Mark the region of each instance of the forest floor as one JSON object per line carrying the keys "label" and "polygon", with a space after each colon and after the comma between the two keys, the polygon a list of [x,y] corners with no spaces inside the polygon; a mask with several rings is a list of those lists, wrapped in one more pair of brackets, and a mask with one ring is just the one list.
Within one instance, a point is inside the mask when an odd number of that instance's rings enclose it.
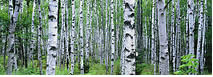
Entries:
{"label": "forest floor", "polygon": [[[110,70],[111,70],[110,65],[107,73],[106,72],[106,67],[104,63],[106,62],[103,62],[103,64],[101,64],[97,61],[95,61],[90,58],[89,61],[89,66],[85,64],[84,66],[85,72],[84,74],[87,75],[110,75]],[[21,61],[18,62],[18,67],[16,71],[14,69],[12,74],[15,75],[40,75],[38,63],[38,60],[34,60],[34,66],[33,68],[32,63],[29,63],[28,68],[25,68]],[[141,63],[143,64],[136,64],[136,75],[153,75],[153,65],[149,64]],[[61,65],[61,70],[59,65],[56,66],[56,70],[55,74],[58,75],[70,75],[70,70],[71,69],[67,70],[66,63],[65,66]],[[116,60],[114,67],[114,71],[113,75],[120,75],[120,60],[118,60],[120,59]],[[4,61],[3,56],[0,56],[0,75],[6,75],[6,70],[4,68]],[[77,63],[75,65],[74,71],[74,75],[80,75],[80,65],[81,64]],[[43,65],[43,69],[42,69],[44,76],[46,73],[46,59],[43,59],[42,61]],[[205,71],[204,74],[206,75],[210,75],[212,74],[207,71]],[[6,57],[5,63],[6,63],[5,65],[7,66],[7,58],[9,57]],[[63,69],[65,70],[62,70]]]}

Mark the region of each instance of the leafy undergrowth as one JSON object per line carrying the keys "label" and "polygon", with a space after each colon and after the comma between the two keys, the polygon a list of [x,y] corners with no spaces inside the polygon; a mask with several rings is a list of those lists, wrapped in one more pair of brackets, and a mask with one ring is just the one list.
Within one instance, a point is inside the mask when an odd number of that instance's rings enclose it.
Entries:
{"label": "leafy undergrowth", "polygon": [[136,74],[139,75],[153,75],[153,65],[149,64],[145,64],[143,63],[141,64],[137,64],[136,67]]}

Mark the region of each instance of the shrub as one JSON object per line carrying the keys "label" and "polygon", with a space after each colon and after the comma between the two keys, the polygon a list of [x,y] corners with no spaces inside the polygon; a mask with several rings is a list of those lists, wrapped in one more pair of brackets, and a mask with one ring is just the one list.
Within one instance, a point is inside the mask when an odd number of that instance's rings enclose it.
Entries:
{"label": "shrub", "polygon": [[[182,56],[181,58],[181,62],[183,62],[183,64],[179,66],[179,70],[175,72],[174,73],[174,74],[179,75],[187,75],[189,73],[196,73],[198,72],[194,69],[196,68],[198,64],[198,60],[194,58],[194,55],[190,54],[188,55]],[[192,68],[187,68],[190,67]]]}

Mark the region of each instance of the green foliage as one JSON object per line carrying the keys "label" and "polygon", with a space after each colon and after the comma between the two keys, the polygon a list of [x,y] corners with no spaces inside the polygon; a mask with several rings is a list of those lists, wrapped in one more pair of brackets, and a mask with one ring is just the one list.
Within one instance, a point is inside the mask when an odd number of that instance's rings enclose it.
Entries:
{"label": "green foliage", "polygon": [[3,65],[1,63],[0,66],[0,75],[4,75],[6,70],[5,70]]}
{"label": "green foliage", "polygon": [[74,70],[74,75],[76,75],[80,74],[80,67],[78,63],[76,65],[75,63]]}
{"label": "green foliage", "polygon": [[136,64],[136,75],[152,75],[153,73],[153,65],[149,64],[141,63],[143,64]]}
{"label": "green foliage", "polygon": [[57,66],[55,70],[55,74],[58,75],[69,75],[70,73],[69,74],[70,71],[65,68],[66,69],[60,70],[61,69]]}
{"label": "green foliage", "polygon": [[[183,64],[179,66],[179,70],[175,72],[174,73],[174,74],[181,75],[187,75],[189,73],[196,73],[198,72],[194,69],[196,68],[198,64],[198,60],[194,58],[194,55],[190,54],[188,55],[182,56],[181,58],[181,62],[183,62]],[[192,68],[187,68],[190,67]]]}
{"label": "green foliage", "polygon": [[105,75],[106,74],[106,70],[105,65],[97,64],[93,64],[90,68],[88,73],[85,75]]}

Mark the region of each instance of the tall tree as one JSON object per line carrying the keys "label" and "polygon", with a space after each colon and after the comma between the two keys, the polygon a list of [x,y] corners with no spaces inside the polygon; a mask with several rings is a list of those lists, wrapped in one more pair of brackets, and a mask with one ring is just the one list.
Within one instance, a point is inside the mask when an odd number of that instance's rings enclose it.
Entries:
{"label": "tall tree", "polygon": [[87,32],[86,37],[86,46],[85,50],[86,54],[86,64],[87,64],[89,56],[89,46],[90,48],[89,43],[90,42],[89,39],[90,29],[89,25],[90,21],[89,19],[91,19],[89,17],[90,13],[89,15],[90,10],[89,12],[90,6],[90,0],[88,0],[87,3],[87,19],[86,23],[87,25],[86,34]]}
{"label": "tall tree", "polygon": [[108,0],[106,0],[106,6],[105,7],[106,11],[105,24],[106,24],[105,27],[105,32],[104,30],[105,34],[105,59],[106,71],[107,71],[106,74],[108,71],[108,38],[107,40],[108,32],[108,23],[107,25],[108,21],[107,23],[108,19],[108,12],[107,14],[108,10],[107,12],[108,8]]}
{"label": "tall tree", "polygon": [[188,9],[187,13],[189,17],[189,54],[193,54],[194,56],[194,30],[195,20],[193,14],[194,16],[194,0],[188,0]]}
{"label": "tall tree", "polygon": [[9,52],[7,67],[7,74],[10,75],[12,74],[12,67],[14,63],[15,65],[15,59],[14,61],[15,57],[15,50],[14,52],[15,48],[15,30],[18,17],[20,7],[20,3],[19,3],[20,1],[19,0],[15,0],[15,9],[13,14],[13,0],[9,0],[9,7],[10,21],[9,30],[8,43],[8,47],[6,52]]}
{"label": "tall tree", "polygon": [[81,74],[84,74],[84,67],[83,63],[84,59],[83,61],[84,53],[83,47],[84,49],[83,40],[83,1],[85,0],[80,0],[80,50],[81,56],[80,54],[81,60],[80,64],[82,64],[80,66]]}
{"label": "tall tree", "polygon": [[67,70],[68,72],[69,70],[69,54],[68,47],[69,49],[68,45],[69,41],[69,39],[68,35],[69,37],[68,32],[68,26],[69,28],[68,24],[69,26],[68,21],[69,23],[68,19],[69,15],[68,4],[68,0],[65,0],[65,8],[66,16],[65,21],[66,19],[65,23],[66,21],[65,26],[65,46],[66,56]]}
{"label": "tall tree", "polygon": [[41,0],[38,0],[39,16],[39,20],[38,33],[38,57],[39,63],[40,75],[42,75],[43,74],[42,69],[42,58],[41,51],[43,50],[41,46],[42,46],[41,43],[41,39],[42,25],[42,16],[41,11],[41,7],[40,3],[41,5]]}
{"label": "tall tree", "polygon": [[123,38],[124,36],[123,41],[123,48],[122,48],[123,50],[121,51],[125,53],[125,58],[124,56],[125,62],[124,62],[125,64],[125,75],[133,75],[137,74],[135,72],[135,56],[136,40],[135,42],[136,38],[135,26],[134,17],[135,1],[136,0],[124,0],[124,25]]}
{"label": "tall tree", "polygon": [[151,64],[155,65],[154,66],[154,71],[156,71],[156,60],[155,56],[156,58],[156,53],[155,40],[155,2],[157,1],[153,0],[152,7],[152,35],[151,44],[152,42],[151,51]]}
{"label": "tall tree", "polygon": [[175,23],[174,25],[175,16],[174,11],[175,13],[175,6],[174,5],[175,1],[173,0],[172,1],[172,8],[171,21],[171,28],[172,32],[171,30],[172,34],[172,49],[173,53],[172,51],[173,55],[172,53],[172,58],[173,72],[177,71],[176,70],[176,67],[175,69],[176,65],[176,51],[175,40],[176,42],[175,37]]}
{"label": "tall tree", "polygon": [[180,26],[180,2],[181,1],[177,0],[176,7],[176,39],[177,37],[176,41],[177,39],[176,45],[177,49],[176,54],[176,59],[177,57],[176,62],[177,62],[176,65],[176,69],[177,71],[180,65],[180,45],[181,41],[180,43],[181,39],[181,35],[180,37],[181,33]]}
{"label": "tall tree", "polygon": [[[196,57],[196,59],[200,60],[197,62],[201,62],[199,64],[200,64],[204,61],[201,59],[201,54],[202,40],[202,32],[203,28],[206,28],[202,26],[205,24],[203,23],[204,19],[203,14],[203,0],[201,0],[200,5],[200,9],[199,13],[200,11],[199,15],[200,13],[199,17],[199,21],[198,34],[198,38],[197,42],[198,40],[197,44]],[[199,69],[200,65],[199,65],[198,65],[196,69],[197,72],[199,72]]]}
{"label": "tall tree", "polygon": [[114,9],[113,0],[111,0],[111,76],[113,74],[114,68],[114,61],[115,47],[115,38],[114,25],[114,21],[113,20],[114,18],[113,14],[114,16],[114,11],[113,7]]}
{"label": "tall tree", "polygon": [[[188,0],[187,4],[188,2],[187,6],[188,4],[187,11],[189,22],[189,54],[195,55],[194,54],[194,31],[195,23],[194,10],[194,0]],[[190,66],[189,68],[191,68]]]}
{"label": "tall tree", "polygon": [[158,4],[157,2],[158,8],[158,21],[159,31],[158,35],[159,33],[160,48],[159,57],[160,55],[159,61],[160,59],[159,63],[160,61],[159,66],[159,73],[162,75],[168,75],[169,73],[169,57],[168,46],[168,42],[166,32],[166,12],[164,6],[165,8],[165,1],[163,0],[158,0]]}
{"label": "tall tree", "polygon": [[48,37],[48,41],[47,54],[47,61],[46,74],[49,75],[54,75],[55,73],[56,62],[56,58],[57,54],[56,56],[58,46],[57,45],[57,35],[58,35],[57,31],[58,29],[57,24],[58,24],[57,22],[58,18],[57,13],[58,15],[58,0],[50,0],[49,3],[49,12],[48,19],[49,17],[48,23],[49,27],[48,32],[49,30],[48,34],[49,33]]}
{"label": "tall tree", "polygon": [[[205,58],[204,56],[206,49],[204,49],[204,46],[206,46],[205,42],[206,38],[205,40],[205,35],[207,23],[207,14],[206,16],[207,12],[207,0],[205,0],[204,5],[204,14],[203,12],[204,16],[203,21],[204,19],[203,24],[202,38],[202,45],[201,56],[200,61],[201,59],[200,64],[200,69],[202,75],[204,72]],[[201,5],[201,7],[202,7],[202,6]]]}
{"label": "tall tree", "polygon": [[[35,22],[34,20],[35,16],[35,12],[37,1],[38,0],[34,0],[33,2],[33,6],[32,17],[32,25],[31,23],[32,27],[31,25],[31,31],[32,35],[30,36],[32,36],[31,40],[30,49],[30,55],[29,56],[31,60],[32,64],[34,64],[33,59],[33,55],[35,47],[34,44],[35,46],[35,39],[36,35],[34,34],[36,34],[35,29],[34,21]],[[34,67],[34,65],[31,66]]]}
{"label": "tall tree", "polygon": [[71,70],[70,74],[73,75],[74,73],[74,48],[75,34],[75,0],[72,0],[72,24],[71,31],[72,29],[71,33],[71,37],[72,35],[71,40],[71,45],[70,43],[71,47]]}

